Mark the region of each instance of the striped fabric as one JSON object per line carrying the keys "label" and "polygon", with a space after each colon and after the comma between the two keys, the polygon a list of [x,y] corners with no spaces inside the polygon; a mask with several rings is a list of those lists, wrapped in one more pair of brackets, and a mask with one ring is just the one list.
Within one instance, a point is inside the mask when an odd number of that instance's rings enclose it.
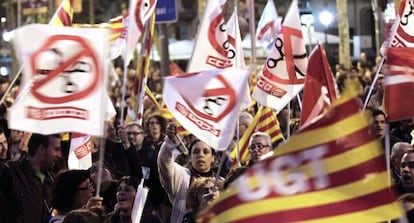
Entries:
{"label": "striped fabric", "polygon": [[94,24],[72,24],[73,27],[90,28],[104,28],[109,30],[109,37],[110,45],[112,45],[115,41],[115,40],[121,36],[121,33],[128,27],[124,27],[123,22],[124,16],[118,16],[116,17],[111,19],[107,22],[106,23]]}
{"label": "striped fabric", "polygon": [[399,218],[402,214],[401,208],[389,186],[383,151],[379,144],[370,133],[369,115],[361,112],[356,93],[352,94],[348,91],[342,98],[338,99],[323,118],[306,127],[276,150],[272,157],[256,164],[250,168],[230,186],[228,190],[222,194],[220,200],[205,211],[199,216],[203,222],[235,222],[239,223],[266,222],[378,222]]}
{"label": "striped fabric", "polygon": [[49,25],[58,26],[72,26],[73,12],[73,10],[74,0],[62,0],[61,4],[60,4],[55,13],[52,17],[49,23]]}
{"label": "striped fabric", "polygon": [[[155,13],[153,13],[150,20],[145,29],[146,29],[143,38],[143,46],[141,50],[141,55],[137,62],[137,73],[134,78],[134,82],[133,87],[130,98],[130,102],[132,106],[132,110],[134,113],[136,119],[132,118],[132,121],[139,123],[137,124],[142,124],[143,114],[143,100],[145,93],[145,89],[147,85],[147,76],[149,71],[150,59],[150,53],[152,46],[154,33],[155,23]],[[127,119],[132,117],[127,114]]]}
{"label": "striped fabric", "polygon": [[[277,120],[275,111],[269,107],[261,106],[255,116],[252,122],[242,137],[239,142],[240,160],[241,164],[246,165],[250,157],[250,153],[248,149],[248,145],[250,137],[254,132],[259,131],[264,132],[270,135],[272,139],[272,144],[279,140],[283,139],[283,132],[281,131],[279,121]],[[232,159],[232,168],[237,167],[237,147],[232,150],[230,158]]]}

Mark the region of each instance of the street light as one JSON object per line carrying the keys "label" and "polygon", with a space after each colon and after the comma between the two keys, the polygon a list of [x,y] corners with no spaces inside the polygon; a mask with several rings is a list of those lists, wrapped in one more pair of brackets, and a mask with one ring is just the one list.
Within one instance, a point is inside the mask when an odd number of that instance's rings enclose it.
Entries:
{"label": "street light", "polygon": [[328,35],[327,30],[329,26],[333,21],[333,15],[330,11],[326,10],[325,10],[319,13],[319,20],[321,24],[325,26],[325,44],[326,46],[324,47],[327,47],[328,41]]}

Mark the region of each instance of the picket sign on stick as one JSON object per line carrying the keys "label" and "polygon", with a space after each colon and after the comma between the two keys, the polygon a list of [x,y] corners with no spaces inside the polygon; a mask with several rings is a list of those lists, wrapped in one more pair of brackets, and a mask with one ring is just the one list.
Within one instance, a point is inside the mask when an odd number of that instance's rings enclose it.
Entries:
{"label": "picket sign on stick", "polygon": [[[69,1],[67,1],[63,0],[52,17],[49,21],[48,24],[50,25],[54,25],[56,20],[60,20],[61,21],[61,25],[67,26],[71,26],[73,14],[72,5],[73,7],[73,0]],[[3,103],[6,97],[9,93],[13,87],[15,83],[20,76],[24,68],[24,64],[22,64],[13,79],[10,83],[4,94],[0,100],[0,104],[4,104]],[[22,5],[18,4],[18,8]],[[65,22],[69,22],[66,25]],[[68,16],[68,18],[65,17]]]}

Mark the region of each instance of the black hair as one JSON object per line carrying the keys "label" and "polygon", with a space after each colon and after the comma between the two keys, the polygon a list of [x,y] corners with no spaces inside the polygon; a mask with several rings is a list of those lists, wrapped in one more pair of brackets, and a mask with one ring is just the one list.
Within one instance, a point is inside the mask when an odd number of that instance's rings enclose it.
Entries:
{"label": "black hair", "polygon": [[[188,147],[189,151],[189,155],[191,155],[192,150],[196,143],[200,142],[204,142],[199,139],[195,139]],[[211,150],[213,155],[215,155],[215,150],[210,146],[209,146]]]}
{"label": "black hair", "polygon": [[382,116],[386,117],[386,115],[382,110],[378,109],[372,109],[371,114],[372,117],[375,117],[379,115],[384,115]]}
{"label": "black hair", "polygon": [[72,210],[72,207],[75,195],[78,190],[78,186],[83,182],[89,178],[89,170],[69,170],[59,174],[56,179],[53,186],[52,191],[52,198],[51,203],[53,207],[59,211],[66,213]]}
{"label": "black hair", "polygon": [[138,178],[133,176],[125,176],[123,177],[119,180],[118,185],[119,185],[123,182],[128,185],[133,186],[136,191],[140,182]]}
{"label": "black hair", "polygon": [[152,118],[158,119],[157,120],[159,123],[161,127],[161,134],[163,135],[167,134],[166,133],[167,120],[161,115],[157,113],[150,115],[147,120],[146,125],[147,130],[149,127],[149,123]]}
{"label": "black hair", "polygon": [[47,147],[49,144],[49,137],[61,138],[59,134],[45,135],[34,133],[33,133],[30,138],[28,142],[28,152],[29,156],[34,156],[36,153],[39,147],[39,146],[44,145],[42,146]]}
{"label": "black hair", "polygon": [[107,219],[102,214],[98,213],[95,213],[98,211],[87,209],[78,209],[71,211],[67,214],[65,216],[62,221],[62,223],[103,223],[107,222]]}

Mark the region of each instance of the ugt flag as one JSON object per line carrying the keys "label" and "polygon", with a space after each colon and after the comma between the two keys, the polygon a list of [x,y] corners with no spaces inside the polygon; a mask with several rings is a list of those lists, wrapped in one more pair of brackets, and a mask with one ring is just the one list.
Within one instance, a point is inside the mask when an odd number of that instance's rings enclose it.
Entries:
{"label": "ugt flag", "polygon": [[109,98],[106,91],[107,75],[107,67],[104,62],[107,57],[107,31],[102,29],[83,29],[68,27],[54,27],[46,25],[37,24],[23,27],[17,30],[13,43],[20,61],[24,68],[24,74],[21,84],[21,90],[16,101],[10,109],[9,116],[9,122],[10,128],[25,131],[47,134],[66,132],[78,132],[102,137],[104,132],[103,124],[106,119],[114,110],[112,104],[108,105],[112,111],[106,114]]}
{"label": "ugt flag", "polygon": [[320,119],[304,128],[287,142],[278,147],[273,156],[259,162],[247,169],[245,173],[234,181],[226,192],[222,194],[220,200],[201,214],[202,222],[276,222],[308,222],[382,222],[400,217],[403,212],[388,182],[388,176],[382,148],[378,141],[374,139],[370,132],[371,126],[368,112],[360,112],[360,104],[357,98],[356,89],[345,93],[344,97],[336,100],[328,112]]}

